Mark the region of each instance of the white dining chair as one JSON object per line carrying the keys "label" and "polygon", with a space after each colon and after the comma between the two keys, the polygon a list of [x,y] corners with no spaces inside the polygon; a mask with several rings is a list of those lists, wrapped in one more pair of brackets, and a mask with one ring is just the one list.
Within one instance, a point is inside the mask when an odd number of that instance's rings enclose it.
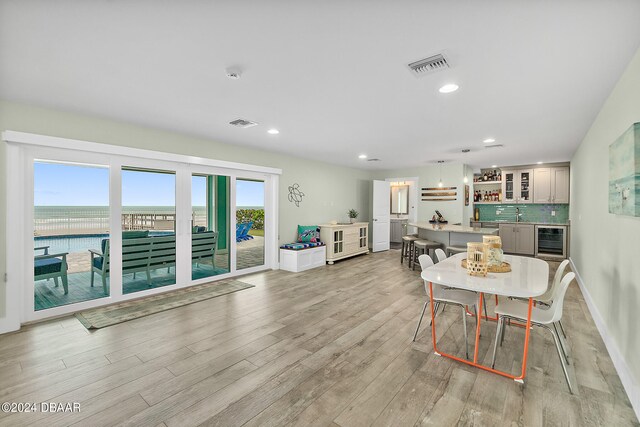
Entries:
{"label": "white dining chair", "polygon": [[[569,260],[566,259],[559,265],[554,275],[553,281],[545,293],[539,297],[536,297],[535,300],[537,303],[541,303],[547,306],[551,305],[553,298],[553,293],[555,289],[560,283],[564,275],[565,270],[569,264]],[[558,324],[563,336],[566,340],[567,336],[564,326],[561,321],[559,319]]]}
{"label": "white dining chair", "polygon": [[[477,323],[477,306],[478,300],[476,292],[462,290],[450,289],[446,289],[441,285],[432,282],[434,306],[434,315],[436,314],[440,304],[449,305],[455,305],[461,307],[462,311],[466,358],[469,359],[468,346],[466,316],[467,318],[466,309],[467,306],[473,307]],[[433,261],[429,255],[422,254],[418,258],[422,271],[434,265]],[[413,339],[415,341],[425,312],[431,298],[427,298],[422,310],[416,330]],[[429,296],[429,282],[424,281],[425,293]]]}
{"label": "white dining chair", "polygon": [[[555,290],[560,283],[566,269],[569,264],[569,260],[563,260],[560,264],[556,270],[554,277],[548,287],[545,293],[538,297],[534,298],[535,304],[540,304],[546,307],[542,309],[547,308],[551,305],[553,298],[553,294]],[[561,321],[558,321],[558,324],[562,333],[564,339],[566,339],[567,335],[563,325]],[[514,299],[521,300],[527,302],[527,299],[519,298],[511,298]]]}
{"label": "white dining chair", "polygon": [[[532,307],[531,318],[531,325],[538,326],[544,328],[550,331],[553,337],[560,360],[565,378],[571,393],[573,394],[573,388],[569,378],[567,368],[565,362],[569,364],[568,352],[561,340],[558,331],[557,323],[561,320],[562,316],[564,298],[568,287],[575,277],[574,273],[570,272],[565,275],[558,286],[556,286],[552,295],[551,304],[549,308],[545,310],[537,306]],[[526,322],[528,311],[528,304],[518,300],[504,300],[499,303],[495,310],[498,316],[498,321],[491,367],[494,368],[498,344],[499,340],[501,345],[504,338],[505,324],[505,319],[513,319],[522,322]]]}
{"label": "white dining chair", "polygon": [[439,248],[435,250],[435,253],[439,263],[440,262],[441,262],[447,258],[447,257],[446,253],[441,249]]}

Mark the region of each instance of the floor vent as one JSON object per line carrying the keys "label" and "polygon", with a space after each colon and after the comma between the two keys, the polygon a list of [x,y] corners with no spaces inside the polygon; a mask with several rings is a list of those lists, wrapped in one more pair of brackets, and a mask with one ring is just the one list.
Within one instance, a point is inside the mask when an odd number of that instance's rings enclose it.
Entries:
{"label": "floor vent", "polygon": [[433,56],[410,63],[408,67],[411,71],[416,77],[420,77],[427,74],[449,68],[449,64],[443,54],[438,54]]}
{"label": "floor vent", "polygon": [[243,128],[247,128],[252,127],[258,125],[258,123],[243,119],[239,118],[234,120],[228,123],[236,127]]}

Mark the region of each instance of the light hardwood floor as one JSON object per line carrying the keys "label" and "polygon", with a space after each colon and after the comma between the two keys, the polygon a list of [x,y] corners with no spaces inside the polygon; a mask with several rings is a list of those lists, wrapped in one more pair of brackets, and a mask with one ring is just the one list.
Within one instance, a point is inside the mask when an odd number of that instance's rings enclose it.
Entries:
{"label": "light hardwood floor", "polygon": [[[0,336],[0,402],[81,402],[81,413],[0,414],[0,426],[38,425],[49,426],[67,425],[190,426],[194,425],[246,426],[315,425],[320,426],[479,425],[639,425],[577,285],[571,284],[565,307],[565,324],[573,353],[570,373],[577,385],[578,394],[569,395],[551,337],[536,328],[532,334],[527,378],[525,385],[433,355],[428,321],[424,323],[416,344],[411,339],[425,296],[419,273],[399,264],[399,251],[366,255],[299,274],[271,271],[241,278],[257,287],[88,333],[74,317],[24,327],[19,333]],[[461,313],[449,307],[438,318],[438,342],[443,351],[463,354]],[[509,327],[496,366],[517,372],[521,359],[523,330]],[[483,323],[480,356],[490,361],[495,323]]]}

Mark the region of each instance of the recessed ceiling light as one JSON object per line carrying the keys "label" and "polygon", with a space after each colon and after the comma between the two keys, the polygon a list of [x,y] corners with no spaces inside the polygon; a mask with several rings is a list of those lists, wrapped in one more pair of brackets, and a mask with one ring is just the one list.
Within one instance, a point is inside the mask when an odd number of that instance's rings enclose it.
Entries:
{"label": "recessed ceiling light", "polygon": [[491,165],[492,168],[496,168],[498,166],[496,165]]}
{"label": "recessed ceiling light", "polygon": [[280,134],[279,133],[279,131],[277,129],[273,128],[274,129],[270,129],[266,132],[272,135]]}
{"label": "recessed ceiling light", "polygon": [[366,159],[367,157],[367,155],[366,154],[362,154],[357,157],[360,159]]}
{"label": "recessed ceiling light", "polygon": [[450,93],[455,91],[458,90],[459,86],[455,84],[451,83],[450,84],[446,84],[439,89],[439,92],[442,93]]}
{"label": "recessed ceiling light", "polygon": [[483,140],[483,143],[491,143],[495,142],[495,139],[493,138],[487,138]]}
{"label": "recessed ceiling light", "polygon": [[542,161],[538,161],[537,164],[543,164],[543,162]]}

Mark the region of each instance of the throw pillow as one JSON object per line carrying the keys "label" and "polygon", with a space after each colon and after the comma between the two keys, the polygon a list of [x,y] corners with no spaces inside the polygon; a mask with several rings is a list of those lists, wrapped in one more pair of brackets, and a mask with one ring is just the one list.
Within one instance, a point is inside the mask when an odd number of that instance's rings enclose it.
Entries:
{"label": "throw pillow", "polygon": [[306,226],[298,225],[298,242],[302,243],[313,242],[320,242],[320,228],[316,225],[310,226]]}

